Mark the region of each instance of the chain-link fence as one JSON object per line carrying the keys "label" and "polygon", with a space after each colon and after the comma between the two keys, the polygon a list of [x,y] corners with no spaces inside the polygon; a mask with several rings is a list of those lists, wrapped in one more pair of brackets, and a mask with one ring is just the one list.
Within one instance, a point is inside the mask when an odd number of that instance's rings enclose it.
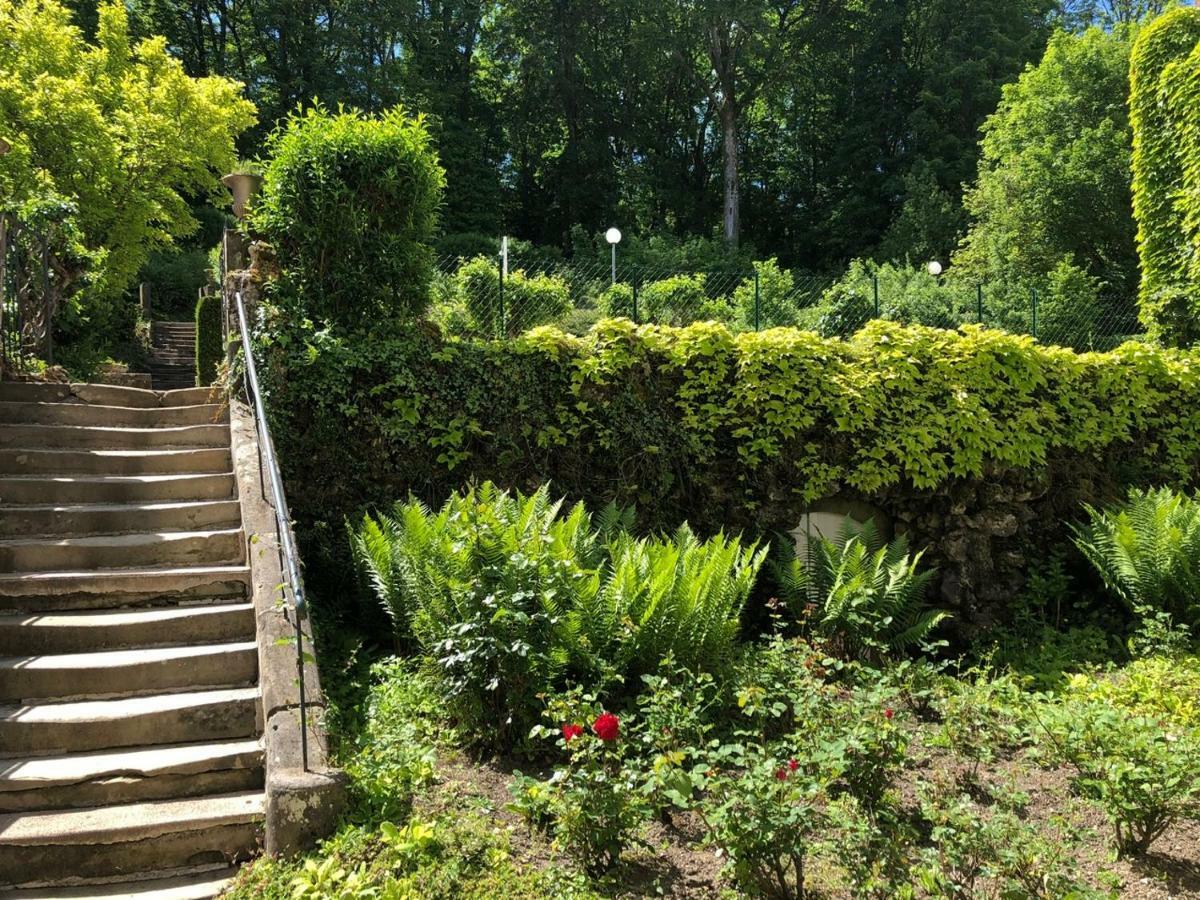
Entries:
{"label": "chain-link fence", "polygon": [[451,334],[509,338],[537,325],[553,324],[580,335],[604,316],[623,316],[640,323],[683,325],[706,320],[720,321],[737,332],[792,325],[828,336],[849,336],[874,318],[953,329],[963,323],[978,323],[1036,337],[1042,342],[1084,349],[1108,349],[1140,334],[1134,302],[1106,298],[1088,285],[1050,278],[1042,285],[972,284],[959,278],[935,276],[925,271],[855,264],[840,278],[780,268],[772,261],[746,266],[686,272],[632,264],[510,258],[506,268],[494,257],[444,258],[438,261],[430,316]]}

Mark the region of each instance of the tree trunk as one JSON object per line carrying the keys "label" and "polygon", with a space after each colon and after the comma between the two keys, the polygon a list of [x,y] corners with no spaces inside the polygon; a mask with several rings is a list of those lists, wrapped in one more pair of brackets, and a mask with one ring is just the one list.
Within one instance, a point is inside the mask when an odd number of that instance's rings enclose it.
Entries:
{"label": "tree trunk", "polygon": [[740,221],[739,161],[738,156],[736,109],[732,100],[727,97],[721,105],[720,116],[723,140],[723,237],[728,247],[736,247],[739,241]]}

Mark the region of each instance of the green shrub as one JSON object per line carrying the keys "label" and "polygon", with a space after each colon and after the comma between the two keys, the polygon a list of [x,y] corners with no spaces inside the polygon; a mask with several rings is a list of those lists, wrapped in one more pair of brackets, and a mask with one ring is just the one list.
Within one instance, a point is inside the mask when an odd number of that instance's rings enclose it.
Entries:
{"label": "green shrub", "polygon": [[1164,488],[1150,491],[1132,490],[1126,503],[1108,510],[1086,507],[1090,521],[1074,528],[1076,545],[1099,573],[1108,588],[1136,615],[1143,616],[1149,611],[1164,611],[1178,623],[1193,626],[1200,622],[1200,499]]}
{"label": "green shrub", "polygon": [[534,326],[560,320],[571,307],[569,285],[559,277],[541,274],[529,275],[519,269],[510,271],[501,288],[498,263],[487,257],[477,257],[461,265],[456,277],[457,288],[479,332],[486,336],[515,336]]}
{"label": "green shrub", "polygon": [[1188,728],[1164,727],[1159,719],[1131,715],[1128,710],[1103,702],[1065,702],[1042,713],[1055,750],[1076,768],[1076,785],[1086,795],[1096,800],[1104,809],[1114,829],[1114,844],[1119,856],[1146,853],[1155,840],[1178,820],[1200,821],[1200,779],[1195,778],[1200,765],[1200,733]]}
{"label": "green shrub", "polygon": [[848,520],[834,539],[820,538],[810,543],[808,565],[801,566],[789,544],[783,544],[781,557],[774,565],[784,598],[813,634],[841,658],[876,662],[923,645],[948,613],[925,606],[924,595],[933,571],[918,571],[922,553],[910,556],[906,539],[902,536],[886,544],[871,521],[858,528]]}
{"label": "green shrub", "polygon": [[397,505],[396,517],[366,518],[354,540],[357,551],[401,635],[407,627],[441,677],[451,714],[461,723],[468,742],[496,749],[509,748],[525,736],[539,716],[539,695],[550,692],[569,663],[570,638],[563,629],[576,595],[592,583],[600,552],[586,511],[578,504],[567,517],[559,518],[561,503],[551,501],[546,487],[530,496],[510,496],[488,483],[455,496],[435,515],[418,503]]}
{"label": "green shrub", "polygon": [[720,849],[739,888],[753,895],[799,900],[807,897],[805,881],[807,859],[827,821],[825,787],[819,776],[812,774],[807,767],[760,748],[750,748],[737,761],[736,767],[715,777],[710,784],[710,793],[704,812],[709,842]]}
{"label": "green shrub", "polygon": [[332,113],[318,105],[288,118],[268,139],[264,186],[252,216],[253,227],[274,246],[286,285],[309,316],[349,327],[420,316],[427,306],[433,257],[430,245],[445,181],[423,117],[409,118],[400,106],[372,118],[350,110]]}
{"label": "green shrub", "polygon": [[[593,697],[577,690],[549,702],[545,714],[551,726],[534,729],[542,737],[555,737],[558,747],[567,754],[567,762],[539,786],[543,800],[533,810],[544,810],[557,842],[592,876],[600,875],[617,865],[625,849],[634,842],[638,829],[648,818],[648,805],[638,788],[636,767],[629,765],[628,721],[604,710]],[[530,786],[519,778],[514,789],[527,793]]]}
{"label": "green shrub", "polygon": [[682,325],[713,317],[704,315],[709,306],[706,290],[706,276],[702,274],[674,276],[640,285],[638,291],[638,304],[640,317],[644,321],[668,325]]}
{"label": "green shrub", "polygon": [[196,383],[201,386],[209,385],[216,381],[221,363],[224,361],[224,342],[222,332],[222,298],[214,293],[200,296],[195,306],[195,349]]}
{"label": "green shrub", "polygon": [[791,272],[779,268],[777,259],[773,257],[765,261],[753,263],[758,275],[757,296],[754,277],[745,278],[735,289],[732,298],[732,306],[743,325],[754,329],[756,322],[759,328],[794,326],[798,324],[799,314],[795,281]]}
{"label": "green shrub", "polygon": [[[907,324],[917,324],[941,328],[956,328],[960,322],[973,320],[967,311],[974,306],[973,292],[964,292],[962,288],[942,283],[924,268],[855,260],[841,279],[827,290],[821,300],[822,314],[816,328],[824,336],[847,336],[853,334],[875,317]],[[878,293],[878,314],[876,314],[876,286]]]}
{"label": "green shrub", "polygon": [[639,315],[635,315],[634,304],[634,293],[631,284],[620,282],[611,285],[602,292],[598,299],[599,308],[608,317],[622,317],[637,320],[641,318],[640,314],[643,310],[638,310]]}
{"label": "green shrub", "polygon": [[[272,425],[289,484],[323,487],[289,492],[315,591],[328,571],[327,597],[344,597],[339,569],[347,559],[342,524],[382,498],[415,494],[438,505],[472,475],[516,488],[551,481],[564,495],[599,509],[610,501],[638,505],[641,527],[670,531],[685,519],[704,534],[724,527],[758,535],[794,527],[813,500],[843,494],[861,497],[891,514],[932,512],[995,489],[1030,496],[1031,526],[1051,540],[1060,534],[1056,511],[1075,499],[1095,501],[1118,484],[1194,485],[1200,468],[1200,355],[1130,343],[1110,352],[1081,354],[973,325],[954,333],[877,321],[847,342],[784,328],[738,334],[708,322],[677,330],[604,319],[582,339],[544,328],[504,343],[448,339],[429,327],[363,341],[303,322],[286,324],[268,311],[268,326],[258,337],[264,387],[270,392]],[[964,602],[981,595],[981,579],[963,578]],[[944,560],[943,578],[958,574],[960,563]]]}

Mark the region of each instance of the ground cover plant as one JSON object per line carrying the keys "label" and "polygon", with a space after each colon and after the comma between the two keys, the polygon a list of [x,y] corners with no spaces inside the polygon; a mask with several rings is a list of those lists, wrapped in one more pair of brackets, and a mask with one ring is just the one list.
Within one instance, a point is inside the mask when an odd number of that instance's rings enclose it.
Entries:
{"label": "ground cover plant", "polygon": [[[1124,641],[1100,664],[1085,642],[1071,673],[1040,679],[1033,651],[1014,669],[992,650],[1013,636],[998,631],[971,652],[938,641],[948,623],[919,591],[928,572],[918,551],[859,526],[815,544],[804,564],[781,550],[768,567],[760,550],[727,536],[641,534],[628,510],[563,504],[548,485],[526,495],[485,484],[456,493],[436,512],[410,500],[347,528],[365,585],[392,620],[400,655],[372,667],[360,713],[338,737],[355,796],[343,828],[307,859],[257,862],[242,873],[231,896],[328,897],[730,897],[1160,898],[1200,896],[1200,655],[1189,631],[1154,628],[1156,610],[1126,606],[1100,560],[1074,559],[1095,572],[1094,589],[1050,572],[1031,587],[1046,609],[1090,603],[1101,622],[1107,608],[1120,611]],[[715,644],[703,653],[655,633],[694,634],[692,620],[717,623]],[[1187,544],[1160,545],[1149,565],[1173,572]],[[1079,509],[1079,519],[1131,516],[1147,495],[1101,512]],[[649,601],[612,589],[632,564]],[[1158,490],[1158,502],[1188,513],[1198,504],[1191,496]],[[744,628],[751,602],[763,602],[769,614],[761,633]],[[921,641],[892,639],[911,621],[920,622]],[[1055,644],[1041,662],[1058,672],[1063,650]],[[574,614],[585,607],[600,625],[590,634]]]}

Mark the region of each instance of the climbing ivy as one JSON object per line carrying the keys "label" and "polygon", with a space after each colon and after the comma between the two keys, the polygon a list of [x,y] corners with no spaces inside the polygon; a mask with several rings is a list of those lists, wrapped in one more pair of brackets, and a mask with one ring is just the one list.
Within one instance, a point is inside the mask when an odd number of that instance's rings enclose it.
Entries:
{"label": "climbing ivy", "polygon": [[1141,320],[1155,336],[1172,345],[1188,346],[1200,339],[1200,201],[1200,10],[1190,6],[1173,9],[1142,29],[1132,49],[1130,115],[1133,132],[1133,206],[1138,225],[1138,244],[1143,274],[1139,300]]}
{"label": "climbing ivy", "polygon": [[297,488],[291,492],[298,519],[340,527],[341,517],[412,492],[434,503],[471,478],[528,488],[551,478],[563,493],[590,501],[636,503],[646,524],[670,526],[687,517],[696,525],[763,524],[757,512],[767,506],[797,510],[815,499],[846,491],[862,496],[933,491],[962,479],[994,479],[1013,472],[1039,472],[1053,459],[1073,458],[1075,477],[1086,480],[1118,459],[1143,480],[1191,484],[1200,458],[1200,354],[1130,343],[1106,353],[1078,353],[972,325],[955,332],[876,321],[848,342],[787,328],[735,335],[720,325],[705,322],[682,329],[606,320],[582,339],[543,327],[507,343],[448,339],[428,326],[362,342],[304,325],[276,328],[265,342],[267,383],[282,457]]}

